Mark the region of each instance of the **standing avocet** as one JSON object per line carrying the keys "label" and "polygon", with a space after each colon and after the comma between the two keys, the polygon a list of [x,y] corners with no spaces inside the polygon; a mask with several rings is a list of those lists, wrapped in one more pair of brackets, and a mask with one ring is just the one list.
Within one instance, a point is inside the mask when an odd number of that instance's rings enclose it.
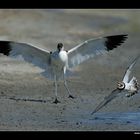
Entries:
{"label": "standing avocet", "polygon": [[124,34],[122,35],[115,35],[111,36],[101,37],[94,39],[90,39],[80,44],[73,48],[68,51],[65,51],[62,43],[58,43],[57,48],[57,50],[53,52],[50,52],[44,49],[39,48],[29,44],[24,43],[20,43],[12,41],[0,41],[0,53],[2,53],[5,55],[15,58],[19,58],[18,56],[28,62],[32,63],[37,66],[45,70],[44,72],[52,76],[54,80],[55,90],[55,99],[54,103],[58,103],[59,101],[57,98],[57,82],[61,76],[63,76],[64,82],[64,84],[70,98],[74,98],[71,93],[68,87],[65,76],[67,70],[89,59],[95,57],[93,56],[104,54],[104,53],[114,49],[121,45],[121,43],[123,43],[127,37],[128,36]]}

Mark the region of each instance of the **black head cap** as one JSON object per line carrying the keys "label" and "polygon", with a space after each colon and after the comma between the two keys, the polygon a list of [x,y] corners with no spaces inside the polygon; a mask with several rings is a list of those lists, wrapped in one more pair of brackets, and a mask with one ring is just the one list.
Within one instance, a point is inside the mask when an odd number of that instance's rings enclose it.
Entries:
{"label": "black head cap", "polygon": [[60,51],[63,46],[63,44],[62,43],[58,43],[57,47],[59,51]]}

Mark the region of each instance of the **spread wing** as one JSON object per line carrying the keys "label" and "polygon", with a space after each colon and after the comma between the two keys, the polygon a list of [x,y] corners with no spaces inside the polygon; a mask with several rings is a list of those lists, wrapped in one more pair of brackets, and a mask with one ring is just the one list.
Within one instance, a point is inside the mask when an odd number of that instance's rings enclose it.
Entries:
{"label": "spread wing", "polygon": [[129,67],[127,69],[124,75],[123,81],[124,83],[128,83],[129,81],[129,77],[133,68],[140,56],[139,54],[133,61]]}
{"label": "spread wing", "polygon": [[127,37],[127,35],[115,35],[113,36],[102,37],[95,39],[91,39],[84,42],[69,50],[68,52],[68,56],[69,58],[68,63],[70,68],[75,66],[89,59],[94,57],[94,56],[103,54],[109,51],[114,49],[115,48],[116,48],[122,44],[120,43],[123,43]]}
{"label": "spread wing", "polygon": [[47,51],[43,49],[36,47],[35,46],[24,43],[20,43],[11,41],[0,41],[0,53],[1,53],[7,56],[18,59],[19,60],[24,60],[35,65],[36,66],[37,66],[45,70],[49,65],[50,57],[50,53]]}
{"label": "spread wing", "polygon": [[106,97],[104,99],[95,109],[91,114],[92,115],[102,108],[103,107],[113,99],[116,97],[117,97],[118,93],[122,92],[121,91],[117,89],[114,90],[110,93],[112,94],[110,94]]}

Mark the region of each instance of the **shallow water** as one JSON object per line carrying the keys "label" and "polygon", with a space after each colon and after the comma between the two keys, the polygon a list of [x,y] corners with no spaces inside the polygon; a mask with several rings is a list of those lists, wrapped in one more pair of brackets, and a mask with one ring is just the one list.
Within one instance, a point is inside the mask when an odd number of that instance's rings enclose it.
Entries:
{"label": "shallow water", "polygon": [[122,123],[120,124],[125,123],[131,123],[131,125],[135,125],[140,126],[140,112],[130,112],[118,113],[112,112],[114,113],[96,113],[95,116],[92,117],[94,118],[87,120],[87,123],[95,124],[96,123],[109,123],[111,124],[116,123],[114,124],[118,123]]}

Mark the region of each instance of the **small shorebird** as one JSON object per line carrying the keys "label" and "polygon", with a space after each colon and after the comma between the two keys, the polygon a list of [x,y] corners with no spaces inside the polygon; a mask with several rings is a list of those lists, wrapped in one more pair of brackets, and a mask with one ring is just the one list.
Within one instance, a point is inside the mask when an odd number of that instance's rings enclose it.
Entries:
{"label": "small shorebird", "polygon": [[68,51],[65,51],[62,43],[58,43],[57,48],[57,50],[53,52],[50,52],[44,49],[42,49],[26,43],[22,43],[11,41],[0,41],[0,53],[11,57],[16,58],[27,61],[27,62],[32,63],[37,66],[45,70],[42,74],[52,75],[50,76],[54,79],[55,92],[55,99],[54,103],[58,103],[59,101],[57,98],[57,82],[61,76],[64,80],[64,84],[70,98],[74,98],[71,93],[69,89],[67,84],[65,74],[66,76],[66,70],[68,70],[89,59],[94,57],[95,56],[103,54],[118,47],[119,46],[124,42],[127,37],[127,35],[123,34],[121,35],[115,35],[111,36],[101,37],[94,39],[90,39],[76,46]]}
{"label": "small shorebird", "polygon": [[140,55],[136,57],[127,69],[125,73],[122,81],[120,82],[118,82],[117,87],[116,89],[111,92],[111,94],[110,94],[106,97],[104,99],[96,108],[91,114],[93,114],[97,112],[97,111],[103,107],[109,102],[116,97],[117,97],[118,94],[122,91],[126,91],[129,93],[125,94],[127,98],[128,97],[135,95],[137,92],[138,94],[138,91],[140,87],[138,82],[136,78],[136,77],[133,76],[131,80],[129,80],[130,75],[132,70],[134,67],[134,66],[139,58],[140,58]]}

